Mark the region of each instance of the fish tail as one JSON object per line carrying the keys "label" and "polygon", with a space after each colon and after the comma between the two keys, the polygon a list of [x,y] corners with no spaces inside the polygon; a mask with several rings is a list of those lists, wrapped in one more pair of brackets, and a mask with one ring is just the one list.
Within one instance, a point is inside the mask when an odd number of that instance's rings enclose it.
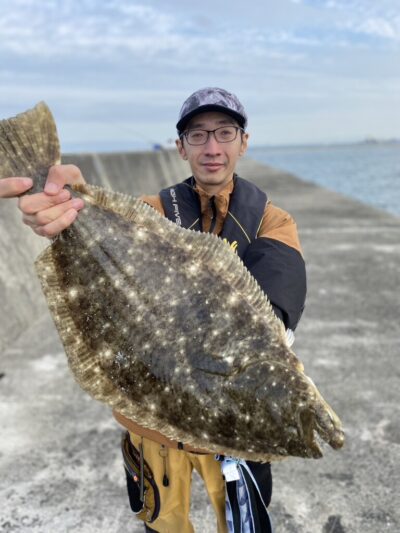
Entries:
{"label": "fish tail", "polygon": [[33,186],[26,194],[30,194],[43,191],[49,169],[52,165],[60,163],[60,147],[55,123],[52,115],[48,107],[44,102],[40,102],[33,108],[14,117],[0,121],[0,178],[13,177],[30,177],[33,181]]}

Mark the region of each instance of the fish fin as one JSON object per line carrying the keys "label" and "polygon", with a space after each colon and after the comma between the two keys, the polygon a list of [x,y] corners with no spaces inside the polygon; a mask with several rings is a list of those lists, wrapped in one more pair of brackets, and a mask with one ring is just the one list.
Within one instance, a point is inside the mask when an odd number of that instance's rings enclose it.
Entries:
{"label": "fish fin", "polygon": [[0,121],[0,178],[17,176],[18,177],[25,176],[33,178],[33,187],[29,190],[29,194],[43,190],[49,167],[60,163],[60,147],[55,123],[52,115],[48,107],[44,102],[40,102],[33,108],[14,117]]}
{"label": "fish fin", "polygon": [[89,202],[111,210],[117,213],[126,220],[131,221],[135,221],[138,208],[143,202],[137,198],[124,193],[117,192],[98,186],[86,183],[84,184],[74,184],[70,187],[75,191],[81,194],[83,199]]}
{"label": "fish fin", "polygon": [[58,274],[56,258],[51,244],[39,255],[35,262],[35,268],[55,324],[65,349],[69,366],[78,384],[94,398],[112,405],[121,401],[121,393],[101,369],[100,354],[95,352],[87,345],[84,333],[76,325],[66,302],[67,296]]}

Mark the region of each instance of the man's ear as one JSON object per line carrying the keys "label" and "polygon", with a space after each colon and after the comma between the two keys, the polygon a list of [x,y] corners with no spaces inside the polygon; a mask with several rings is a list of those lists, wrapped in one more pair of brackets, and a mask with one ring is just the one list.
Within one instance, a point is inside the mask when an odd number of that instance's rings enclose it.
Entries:
{"label": "man's ear", "polygon": [[183,142],[181,139],[177,139],[175,142],[179,153],[181,157],[183,160],[187,160],[187,155],[184,146]]}
{"label": "man's ear", "polygon": [[249,133],[242,133],[241,144],[239,155],[240,156],[244,155],[247,150],[248,144]]}

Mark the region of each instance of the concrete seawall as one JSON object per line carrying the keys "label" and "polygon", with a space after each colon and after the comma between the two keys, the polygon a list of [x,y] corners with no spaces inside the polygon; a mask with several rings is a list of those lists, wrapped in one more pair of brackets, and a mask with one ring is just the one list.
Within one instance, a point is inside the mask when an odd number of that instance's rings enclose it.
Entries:
{"label": "concrete seawall", "polygon": [[[297,333],[295,350],[323,394],[343,419],[347,436],[345,448],[338,453],[325,448],[325,457],[318,461],[290,459],[274,466],[274,492],[271,510],[276,533],[375,533],[400,531],[398,501],[400,450],[399,412],[400,286],[400,219],[245,158],[240,164],[239,173],[265,190],[274,203],[289,211],[297,221],[308,269],[308,296],[306,309]],[[0,500],[0,530],[5,532],[48,533],[80,533],[139,532],[143,531],[128,509],[118,444],[120,431],[108,408],[92,400],[80,390],[71,377],[62,349],[33,272],[33,259],[45,244],[24,227],[13,201],[0,201],[0,288],[1,308],[0,335]],[[188,167],[172,152],[88,155],[68,156],[63,161],[78,164],[89,182],[133,194],[152,193],[189,175]],[[195,477],[192,513],[196,531],[216,532],[213,515],[200,481]]]}

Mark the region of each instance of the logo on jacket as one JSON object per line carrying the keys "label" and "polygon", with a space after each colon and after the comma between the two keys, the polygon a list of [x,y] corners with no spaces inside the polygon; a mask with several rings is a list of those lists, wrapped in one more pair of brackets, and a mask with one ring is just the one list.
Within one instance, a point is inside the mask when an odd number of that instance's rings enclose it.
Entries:
{"label": "logo on jacket", "polygon": [[171,188],[170,191],[171,198],[175,217],[175,222],[178,226],[182,225],[177,198],[176,193],[174,188]]}

